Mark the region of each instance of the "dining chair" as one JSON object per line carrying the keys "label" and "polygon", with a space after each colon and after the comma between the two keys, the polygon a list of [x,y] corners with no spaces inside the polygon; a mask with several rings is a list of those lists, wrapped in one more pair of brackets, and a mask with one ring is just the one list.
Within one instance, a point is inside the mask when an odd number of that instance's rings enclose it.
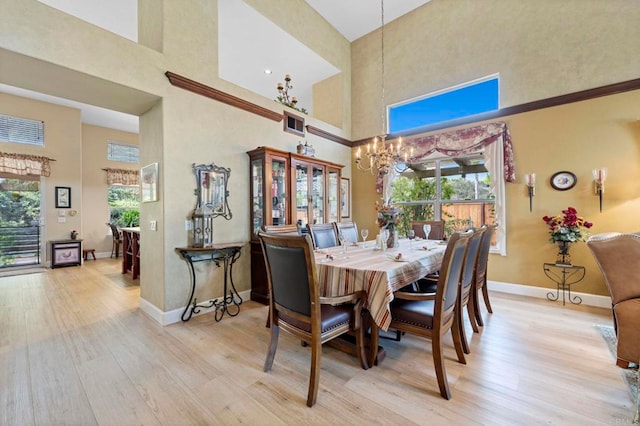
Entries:
{"label": "dining chair", "polygon": [[300,235],[300,231],[297,225],[293,224],[288,225],[261,225],[261,231],[269,234],[290,235]]}
{"label": "dining chair", "polygon": [[[489,297],[487,285],[487,279],[488,259],[492,240],[498,225],[493,225],[484,225],[485,231],[482,237],[478,254],[477,263],[475,270],[474,285],[471,291],[471,295],[477,326],[485,326],[481,314],[478,291],[482,291],[484,302],[488,312],[493,313]],[[477,332],[475,326],[473,331]]]}
{"label": "dining chair", "polygon": [[479,332],[476,322],[475,309],[471,300],[471,293],[474,286],[475,272],[477,265],[479,250],[483,236],[487,228],[479,228],[471,230],[472,234],[469,240],[463,266],[459,287],[458,299],[456,311],[456,325],[459,326],[464,353],[470,354],[470,347],[465,332],[463,313],[466,308],[470,323],[474,332]]}
{"label": "dining chair", "polygon": [[[458,292],[456,310],[456,322],[455,326],[459,328],[464,352],[470,354],[470,347],[466,335],[466,331],[464,325],[464,312],[466,308],[470,323],[474,332],[479,332],[476,322],[475,309],[471,299],[480,245],[486,228],[478,228],[470,230],[471,234],[465,255],[462,271],[458,288]],[[439,276],[432,277],[428,276],[417,282],[415,288],[407,288],[407,291],[427,294],[431,294],[435,297]]]}
{"label": "dining chair", "polygon": [[354,243],[358,243],[358,232],[357,225],[353,222],[334,222],[334,223],[338,237],[342,234],[344,236],[345,240]]}
{"label": "dining chair", "polygon": [[638,260],[640,256],[640,235],[628,233],[605,233],[591,236],[587,241],[587,245],[595,259],[602,274],[611,297],[614,330],[617,338],[616,365],[623,368],[628,368],[630,363],[638,364],[640,357],[640,306],[640,264]]}
{"label": "dining chair", "polygon": [[339,245],[337,232],[335,227],[333,223],[326,224],[306,224],[308,232],[311,236],[314,247],[319,249],[323,248],[334,247]]}
{"label": "dining chair", "polygon": [[[431,339],[434,364],[440,393],[444,399],[451,399],[451,394],[444,364],[443,339],[446,333],[451,330],[458,361],[466,365],[460,330],[456,325],[455,313],[457,302],[458,289],[468,243],[473,232],[462,233],[453,233],[447,245],[441,266],[435,298],[431,293],[426,294],[400,291],[394,293],[394,300],[390,303],[391,317],[390,327],[403,332]],[[378,343],[377,333],[377,326],[372,321],[371,343],[372,347]],[[374,358],[370,358],[370,364]]]}
{"label": "dining chair", "polygon": [[110,257],[112,258],[114,254],[117,259],[119,255],[120,246],[122,242],[122,237],[120,232],[116,225],[112,223],[106,223],[106,225],[110,227],[112,235],[112,249]]}
{"label": "dining chair", "polygon": [[361,291],[338,297],[321,297],[317,279],[317,272],[312,243],[309,235],[297,236],[270,234],[260,232],[259,236],[263,250],[267,272],[269,292],[270,341],[264,367],[265,373],[272,369],[278,342],[279,331],[281,328],[299,338],[311,347],[311,362],[307,404],[310,408],[316,403],[321,364],[322,344],[346,333],[355,332],[357,352],[362,369],[369,369],[365,352],[362,322],[362,309],[366,293]]}
{"label": "dining chair", "polygon": [[[416,237],[419,237],[425,239],[442,240],[444,236],[445,223],[441,220],[442,221],[414,221],[410,222],[410,226],[415,232]],[[430,225],[431,229],[429,235],[430,236],[426,236],[423,227],[425,225]]]}

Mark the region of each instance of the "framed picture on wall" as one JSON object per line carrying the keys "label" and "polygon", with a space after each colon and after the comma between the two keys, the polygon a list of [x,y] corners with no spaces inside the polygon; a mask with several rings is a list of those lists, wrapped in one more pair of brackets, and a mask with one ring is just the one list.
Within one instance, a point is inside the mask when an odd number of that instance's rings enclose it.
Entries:
{"label": "framed picture on wall", "polygon": [[55,187],[55,208],[71,208],[71,187]]}
{"label": "framed picture on wall", "polygon": [[341,180],[341,188],[340,192],[341,202],[341,218],[348,218],[351,216],[350,211],[350,182],[349,178],[342,177]]}
{"label": "framed picture on wall", "polygon": [[158,183],[158,163],[153,163],[141,168],[140,178],[141,188],[141,198],[142,202],[150,202],[157,201]]}

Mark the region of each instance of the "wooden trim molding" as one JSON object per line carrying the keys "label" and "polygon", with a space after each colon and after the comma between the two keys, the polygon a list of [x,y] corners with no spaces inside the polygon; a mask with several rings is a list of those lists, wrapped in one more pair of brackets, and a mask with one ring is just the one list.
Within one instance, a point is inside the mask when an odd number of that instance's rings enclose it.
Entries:
{"label": "wooden trim molding", "polygon": [[[395,133],[388,136],[388,140],[400,136],[404,137],[424,133],[460,126],[522,113],[596,98],[640,89],[640,78],[627,81],[585,90],[513,106],[500,109],[500,110],[450,121],[434,125],[426,126],[408,131]],[[372,137],[354,141],[351,145],[358,146],[371,142]]]}
{"label": "wooden trim molding", "polygon": [[306,128],[309,133],[319,136],[324,138],[341,144],[350,147],[352,146],[352,142],[347,139],[341,137],[328,132],[316,127],[307,124]]}
{"label": "wooden trim molding", "polygon": [[172,85],[215,100],[241,109],[249,112],[269,119],[278,122],[283,121],[283,114],[278,113],[227,93],[187,78],[183,76],[168,71],[164,73]]}

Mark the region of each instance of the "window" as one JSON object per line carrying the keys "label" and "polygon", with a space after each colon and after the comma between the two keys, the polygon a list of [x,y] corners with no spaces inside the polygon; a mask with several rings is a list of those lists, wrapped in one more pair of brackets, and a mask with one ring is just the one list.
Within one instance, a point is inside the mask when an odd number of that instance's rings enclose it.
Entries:
{"label": "window", "polygon": [[108,201],[110,217],[109,222],[114,224],[119,227],[134,227],[139,226],[140,189],[140,186],[109,185],[108,194]]}
{"label": "window", "polygon": [[389,107],[389,128],[391,133],[395,133],[470,116],[499,109],[499,76],[491,76],[452,88],[447,89]]}
{"label": "window", "polygon": [[14,143],[26,144],[40,146],[44,146],[44,121],[33,120],[5,115],[0,114],[0,141],[4,141]]}
{"label": "window", "polygon": [[392,199],[396,205],[402,209],[404,214],[402,227],[409,228],[409,222],[416,220],[445,220],[447,233],[470,226],[478,226],[495,223],[494,197],[490,188],[491,179],[484,165],[484,160],[481,154],[455,158],[443,157],[435,158],[419,164],[412,165],[410,169],[395,179],[392,185]]}
{"label": "window", "polygon": [[139,147],[133,145],[129,145],[118,142],[112,141],[108,141],[108,149],[107,156],[108,160],[115,161],[134,163],[139,163]]}

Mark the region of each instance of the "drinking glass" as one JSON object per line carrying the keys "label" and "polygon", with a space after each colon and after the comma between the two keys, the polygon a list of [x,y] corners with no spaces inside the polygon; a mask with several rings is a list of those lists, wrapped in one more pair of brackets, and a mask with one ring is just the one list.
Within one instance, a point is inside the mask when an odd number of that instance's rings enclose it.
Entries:
{"label": "drinking glass", "polygon": [[425,224],[427,225],[423,225],[423,230],[425,235],[425,239],[429,240],[429,235],[431,231],[431,225]]}
{"label": "drinking glass", "polygon": [[365,243],[369,233],[368,229],[361,229],[361,234],[363,241],[363,243]]}
{"label": "drinking glass", "polygon": [[410,250],[412,250],[412,242],[416,235],[415,236],[415,231],[412,229],[410,229],[407,234],[408,238],[410,242]]}
{"label": "drinking glass", "polygon": [[347,247],[349,243],[348,239],[345,237],[343,233],[339,233],[338,237],[341,244],[342,250],[342,257],[346,259],[347,257]]}
{"label": "drinking glass", "polygon": [[386,228],[385,227],[382,231],[383,247],[384,250],[387,246],[387,242],[390,236],[390,231]]}

